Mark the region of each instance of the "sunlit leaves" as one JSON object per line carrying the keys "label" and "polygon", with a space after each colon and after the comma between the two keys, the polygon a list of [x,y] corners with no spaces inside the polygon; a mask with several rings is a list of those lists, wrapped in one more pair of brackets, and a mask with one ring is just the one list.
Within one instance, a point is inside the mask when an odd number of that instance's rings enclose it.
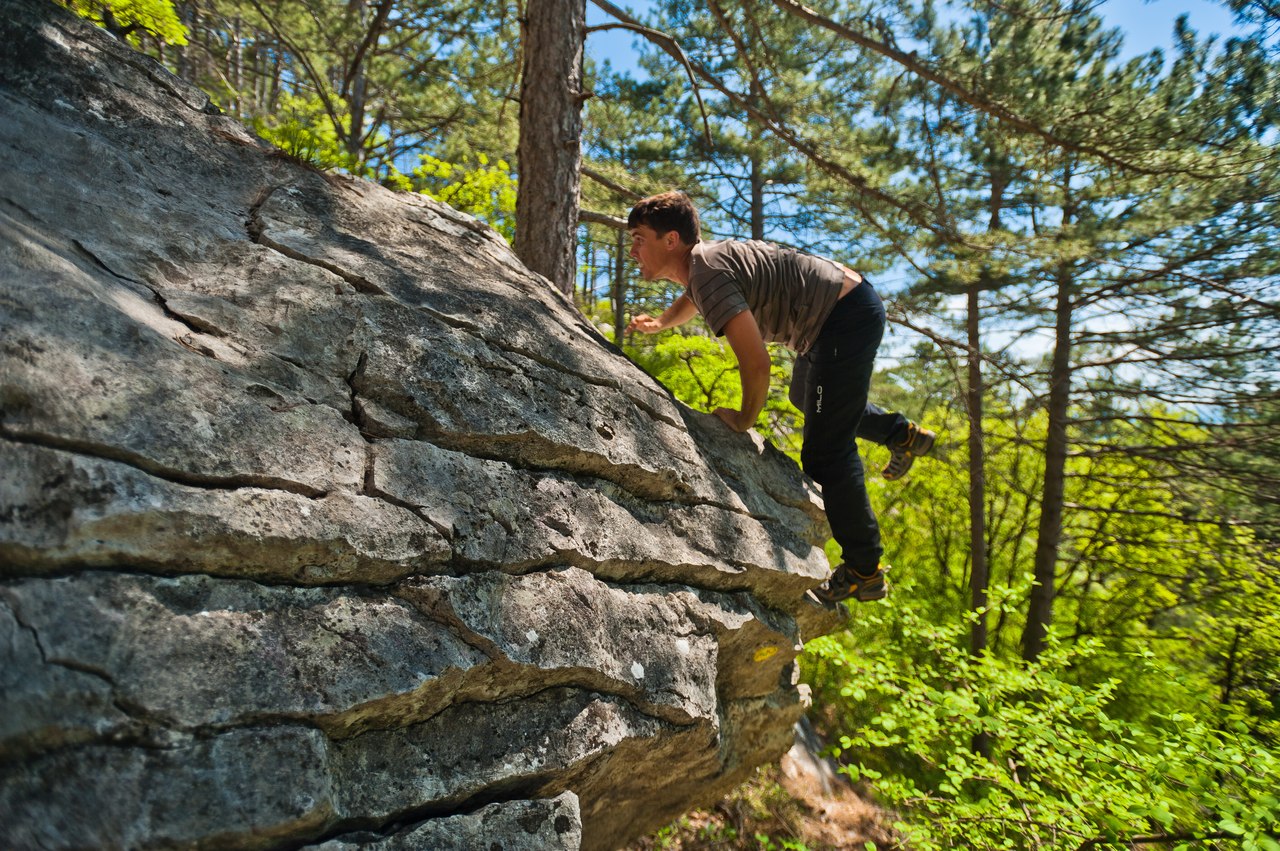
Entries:
{"label": "sunlit leaves", "polygon": [[187,45],[188,30],[178,18],[171,0],[57,0],[69,9],[120,36],[127,37],[134,46],[138,46],[136,34],[141,31],[173,45]]}
{"label": "sunlit leaves", "polygon": [[517,183],[507,162],[500,159],[493,163],[485,153],[479,152],[470,162],[450,163],[425,154],[421,156],[419,166],[412,174],[422,191],[429,196],[475,216],[491,225],[509,242],[514,238]]}
{"label": "sunlit leaves", "polygon": [[[858,683],[863,700],[841,705],[835,722],[851,777],[872,780],[876,793],[905,814],[900,826],[914,849],[1111,847],[1130,838],[1160,836],[1206,837],[1225,832],[1262,848],[1280,824],[1280,805],[1273,790],[1280,785],[1280,758],[1251,738],[1242,725],[1226,724],[1192,713],[1155,714],[1136,722],[1114,712],[1115,679],[1083,686],[1062,675],[1103,650],[1093,643],[1053,644],[1035,665],[988,656],[976,660],[964,648],[962,624],[939,627],[901,608],[865,606],[859,618],[872,631],[896,636],[895,645],[866,645],[838,636],[810,641],[806,652],[813,671]],[[972,736],[986,732],[992,747],[989,757],[974,752]],[[1136,669],[1158,664],[1149,653],[1134,653],[1127,662]],[[1007,601],[1011,595],[997,590],[996,600]]]}

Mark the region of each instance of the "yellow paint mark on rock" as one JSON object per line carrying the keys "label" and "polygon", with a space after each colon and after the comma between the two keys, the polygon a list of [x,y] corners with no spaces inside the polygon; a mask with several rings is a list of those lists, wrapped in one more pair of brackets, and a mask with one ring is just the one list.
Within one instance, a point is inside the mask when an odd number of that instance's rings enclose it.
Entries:
{"label": "yellow paint mark on rock", "polygon": [[763,662],[774,656],[778,651],[778,647],[774,646],[766,646],[757,650],[754,655],[754,660],[758,663]]}

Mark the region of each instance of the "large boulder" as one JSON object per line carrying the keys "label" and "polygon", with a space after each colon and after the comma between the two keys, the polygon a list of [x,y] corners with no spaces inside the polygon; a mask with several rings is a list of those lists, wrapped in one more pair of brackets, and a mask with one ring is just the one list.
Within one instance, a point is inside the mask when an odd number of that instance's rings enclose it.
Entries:
{"label": "large boulder", "polygon": [[3,0],[0,10],[0,422],[0,848],[615,848],[716,796],[786,750],[802,704],[794,663],[802,639],[836,624],[802,597],[827,574],[821,504],[794,464],[763,442],[686,408],[628,361],[482,223],[429,199],[319,172],[284,158],[212,107],[204,94],[47,0]]}

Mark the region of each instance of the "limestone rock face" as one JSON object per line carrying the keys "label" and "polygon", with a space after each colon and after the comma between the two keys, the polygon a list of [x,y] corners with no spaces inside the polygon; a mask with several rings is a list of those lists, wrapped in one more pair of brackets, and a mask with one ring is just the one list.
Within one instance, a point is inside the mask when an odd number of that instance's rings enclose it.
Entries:
{"label": "limestone rock face", "polygon": [[759,440],[681,406],[598,335],[548,283],[527,271],[488,227],[441,204],[291,164],[211,107],[203,94],[47,0],[4,0],[0,12],[0,817],[0,848],[611,849],[718,795],[788,748],[801,705],[793,663],[801,640],[835,625],[801,599],[826,573],[821,505],[795,465]]}

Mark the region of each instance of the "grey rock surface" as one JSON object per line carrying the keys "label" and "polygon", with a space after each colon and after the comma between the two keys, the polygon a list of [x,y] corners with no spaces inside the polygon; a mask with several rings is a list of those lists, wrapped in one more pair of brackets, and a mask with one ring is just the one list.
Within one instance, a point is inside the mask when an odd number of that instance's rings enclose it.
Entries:
{"label": "grey rock surface", "polygon": [[719,795],[786,750],[803,703],[793,664],[802,640],[839,627],[839,618],[803,601],[827,573],[821,502],[794,464],[760,440],[685,408],[608,344],[560,294],[521,265],[491,229],[443,204],[291,164],[209,105],[207,96],[46,0],[0,0],[0,366],[0,814],[0,848],[612,849]]}

